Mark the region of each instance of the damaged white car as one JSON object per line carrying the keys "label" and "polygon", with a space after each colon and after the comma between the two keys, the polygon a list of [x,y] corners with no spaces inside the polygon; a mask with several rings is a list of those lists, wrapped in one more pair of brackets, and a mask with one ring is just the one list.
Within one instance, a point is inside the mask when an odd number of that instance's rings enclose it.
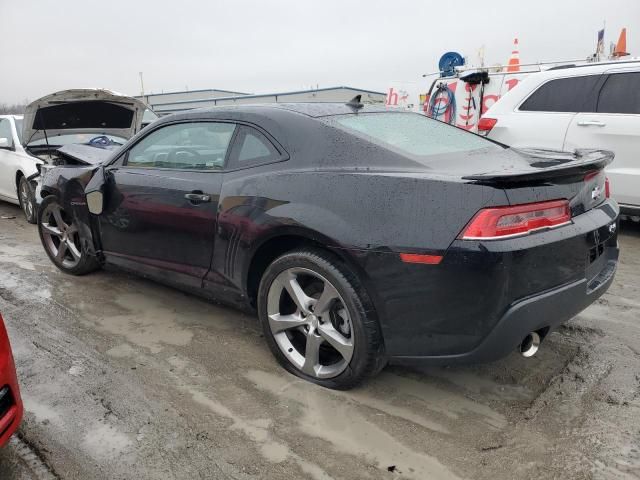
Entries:
{"label": "damaged white car", "polygon": [[0,116],[0,199],[20,205],[29,223],[36,223],[36,195],[37,183],[33,180],[43,167],[75,162],[76,152],[84,152],[81,157],[86,160],[92,153],[101,158],[100,151],[117,149],[155,116],[142,101],[109,90],[99,89],[71,89],[54,93],[41,98],[28,105],[23,116]]}

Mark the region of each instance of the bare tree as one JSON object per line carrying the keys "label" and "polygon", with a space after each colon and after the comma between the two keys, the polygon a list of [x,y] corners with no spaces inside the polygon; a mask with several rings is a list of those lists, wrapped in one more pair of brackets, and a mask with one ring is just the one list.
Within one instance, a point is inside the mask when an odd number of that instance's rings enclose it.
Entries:
{"label": "bare tree", "polygon": [[28,99],[22,101],[24,102],[10,104],[8,103],[4,103],[0,102],[0,114],[22,114],[24,111],[26,106],[30,103]]}

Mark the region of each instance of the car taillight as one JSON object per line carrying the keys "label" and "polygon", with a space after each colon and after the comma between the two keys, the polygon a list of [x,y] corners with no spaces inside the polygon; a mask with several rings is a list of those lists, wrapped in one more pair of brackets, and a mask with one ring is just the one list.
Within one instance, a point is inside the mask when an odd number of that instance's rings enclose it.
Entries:
{"label": "car taillight", "polygon": [[499,121],[498,120],[494,118],[483,117],[479,120],[478,125],[478,133],[481,134],[487,135],[497,123]]}
{"label": "car taillight", "polygon": [[584,181],[587,182],[598,176],[600,174],[601,170],[598,170],[590,172],[584,176]]}
{"label": "car taillight", "polygon": [[605,177],[605,196],[606,198],[610,198],[610,182],[608,177]]}
{"label": "car taillight", "polygon": [[571,213],[568,200],[550,201],[510,206],[486,208],[479,211],[472,219],[459,236],[459,238],[467,240],[480,239],[496,239],[527,234],[538,230],[561,226],[571,222]]}

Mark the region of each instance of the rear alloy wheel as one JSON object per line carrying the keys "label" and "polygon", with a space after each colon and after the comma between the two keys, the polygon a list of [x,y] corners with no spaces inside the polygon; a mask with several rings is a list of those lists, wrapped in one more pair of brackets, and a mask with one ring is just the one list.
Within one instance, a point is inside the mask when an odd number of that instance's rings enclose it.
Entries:
{"label": "rear alloy wheel", "polygon": [[38,225],[42,243],[48,256],[57,267],[66,273],[77,275],[82,275],[95,270],[100,267],[96,258],[87,254],[82,244],[80,232],[76,223],[64,210],[55,197],[47,197],[42,205]]}
{"label": "rear alloy wheel", "polygon": [[302,251],[287,254],[279,258],[270,265],[262,279],[259,295],[260,316],[267,339],[275,356],[286,369],[301,377],[330,388],[346,389],[352,387],[367,376],[377,372],[384,365],[381,336],[377,321],[367,317],[363,305],[368,299],[361,298],[354,286],[357,282],[356,277],[323,252]]}
{"label": "rear alloy wheel", "polygon": [[18,193],[20,206],[28,223],[34,224],[37,223],[37,219],[35,201],[34,195],[31,187],[25,177],[21,177],[18,186]]}

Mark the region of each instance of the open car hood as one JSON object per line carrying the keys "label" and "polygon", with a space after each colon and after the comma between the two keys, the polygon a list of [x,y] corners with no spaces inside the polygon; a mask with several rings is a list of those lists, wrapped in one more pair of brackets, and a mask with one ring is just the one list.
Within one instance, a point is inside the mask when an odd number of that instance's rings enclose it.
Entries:
{"label": "open car hood", "polygon": [[71,89],[54,93],[38,99],[27,106],[24,114],[23,127],[23,141],[25,146],[37,140],[45,139],[45,132],[51,144],[55,144],[55,135],[78,134],[112,135],[127,139],[131,138],[141,127],[143,116],[147,106],[139,100],[106,89]]}

